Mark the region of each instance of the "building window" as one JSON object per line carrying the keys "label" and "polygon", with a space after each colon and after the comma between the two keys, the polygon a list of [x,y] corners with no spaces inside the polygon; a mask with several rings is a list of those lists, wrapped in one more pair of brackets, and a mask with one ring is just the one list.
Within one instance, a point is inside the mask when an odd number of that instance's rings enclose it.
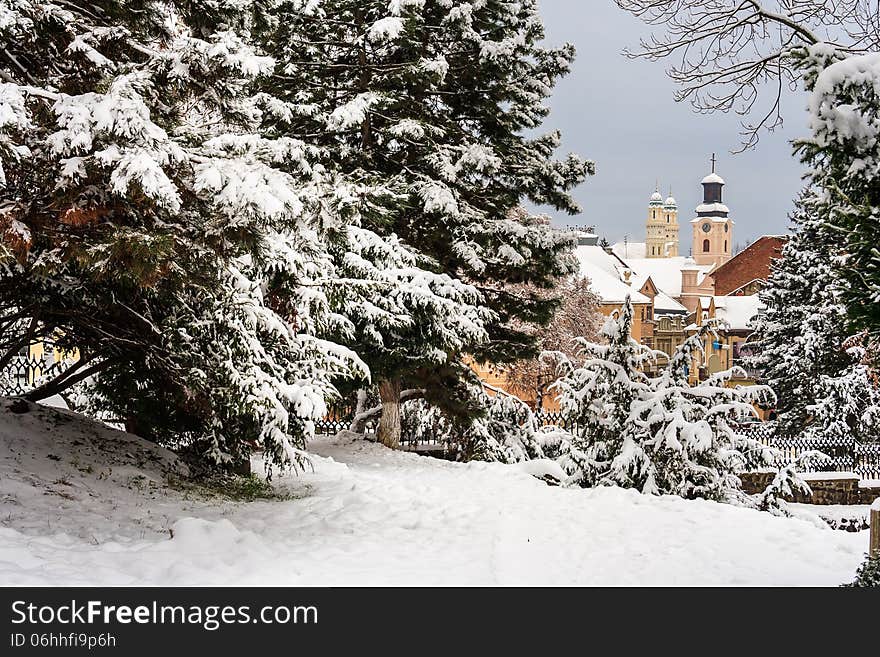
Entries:
{"label": "building window", "polygon": [[727,247],[728,243],[726,239],[724,242],[724,251],[727,252],[728,246]]}
{"label": "building window", "polygon": [[710,241],[706,238],[703,242],[703,252],[707,254],[710,250]]}

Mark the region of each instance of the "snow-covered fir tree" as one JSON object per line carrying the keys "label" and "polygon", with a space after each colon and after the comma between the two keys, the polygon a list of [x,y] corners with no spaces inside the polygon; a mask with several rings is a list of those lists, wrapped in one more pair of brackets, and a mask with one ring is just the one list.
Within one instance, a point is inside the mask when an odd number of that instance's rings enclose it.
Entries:
{"label": "snow-covered fir tree", "polygon": [[855,333],[864,329],[872,341],[880,337],[880,258],[876,250],[880,239],[880,125],[880,52],[857,55],[837,52],[831,45],[821,43],[805,49],[801,60],[809,93],[811,137],[798,143],[804,160],[810,167],[810,182],[820,193],[820,216],[838,244],[836,265],[844,284],[840,287],[841,297]]}
{"label": "snow-covered fir tree", "polygon": [[807,409],[809,420],[802,435],[806,438],[840,444],[853,441],[866,442],[876,442],[880,433],[880,391],[876,374],[877,355],[869,355],[865,335],[855,335],[843,344],[846,358],[845,366],[835,373],[820,375],[816,383],[816,399]]}
{"label": "snow-covered fir tree", "polygon": [[866,134],[878,126],[876,88],[866,83],[866,72],[880,79],[876,57],[842,57],[825,44],[805,49],[800,57],[812,95],[810,105],[814,136],[797,144],[805,159],[812,167],[811,184],[798,201],[793,220],[793,234],[775,267],[768,286],[761,294],[767,310],[756,322],[757,363],[778,396],[780,434],[826,440],[875,440],[880,414],[880,394],[875,373],[877,334],[875,311],[877,259],[873,247],[878,236],[875,226],[880,200],[875,188],[880,180],[876,146]]}
{"label": "snow-covered fir tree", "polygon": [[[0,364],[31,342],[46,339],[80,356],[67,370],[28,395],[36,400],[96,376],[97,399],[133,430],[163,442],[199,442],[216,461],[243,459],[250,443],[262,443],[276,463],[299,459],[313,421],[323,415],[335,378],[369,376],[362,362],[349,349],[315,338],[314,326],[327,321],[324,279],[332,262],[320,233],[317,208],[322,207],[322,169],[311,161],[317,151],[295,138],[261,133],[268,116],[285,113],[285,105],[265,93],[253,93],[258,79],[274,71],[274,60],[254,47],[252,35],[274,2],[142,3],[4,3],[0,20],[3,80],[0,86],[0,231],[2,247],[0,277],[4,318]],[[267,280],[283,270],[291,281],[286,306],[265,295]]]}
{"label": "snow-covered fir tree", "polygon": [[749,360],[763,372],[763,377],[777,395],[778,434],[791,437],[798,436],[811,421],[810,407],[820,399],[819,382],[823,376],[835,376],[845,369],[850,360],[843,348],[847,335],[845,311],[839,298],[840,277],[834,259],[839,250],[832,235],[820,217],[821,203],[815,191],[807,189],[799,199],[792,217],[792,234],[782,251],[781,258],[772,264],[772,272],[767,287],[759,293],[765,308],[754,323],[755,332],[749,341],[755,345],[755,355]]}
{"label": "snow-covered fir tree", "polygon": [[[410,250],[392,236],[383,239],[371,231],[350,225],[344,232],[346,241],[337,240],[330,249],[337,266],[335,279],[327,283],[333,311],[339,315],[338,330],[333,334],[339,341],[354,343],[370,364],[371,375],[377,382],[382,408],[378,429],[379,438],[386,446],[396,447],[400,440],[399,402],[403,385],[419,379],[419,373],[426,368],[465,368],[464,363],[450,362],[450,354],[461,354],[477,347],[488,339],[486,327],[497,317],[482,305],[482,296],[477,289],[443,273],[435,273],[428,268],[432,262]],[[401,377],[399,372],[407,372],[409,376]]]}
{"label": "snow-covered fir tree", "polygon": [[[337,179],[323,167],[324,151],[290,132],[290,117],[307,109],[270,95],[261,81],[275,71],[275,61],[255,46],[257,35],[273,26],[275,2],[191,3],[173,10],[159,1],[136,10],[121,2],[94,12],[68,4],[17,3],[3,19],[4,38],[16,43],[4,52],[16,68],[0,90],[2,112],[4,289],[7,314],[4,362],[32,341],[50,339],[79,356],[62,376],[29,393],[34,398],[55,394],[84,380],[93,381],[91,411],[123,421],[130,430],[165,443],[199,442],[218,462],[242,459],[250,444],[261,443],[275,462],[297,461],[338,380],[368,380],[370,374],[357,354],[322,337],[332,337],[375,353],[382,349],[381,331],[412,346],[410,357],[421,362],[445,362],[447,352],[486,341],[485,319],[492,317],[475,288],[417,266],[427,261],[393,237],[382,238],[358,226],[365,201],[363,186]],[[377,184],[369,193],[381,196],[385,187]]]}
{"label": "snow-covered fir tree", "polygon": [[586,486],[592,486],[603,483],[626,485],[632,477],[640,477],[640,484],[644,485],[644,478],[637,473],[618,472],[620,467],[613,461],[626,450],[625,458],[634,460],[634,467],[641,469],[650,466],[634,440],[631,410],[635,401],[649,392],[649,380],[644,371],[646,365],[656,359],[656,353],[633,340],[630,334],[634,312],[628,297],[619,317],[609,317],[599,334],[608,344],[599,344],[579,339],[583,364],[554,384],[563,414],[576,428],[566,469],[571,473],[574,482]]}
{"label": "snow-covered fir tree", "polygon": [[[556,301],[543,295],[512,292],[507,283],[525,283],[544,289],[574,268],[566,255],[572,240],[552,230],[548,224],[516,210],[523,197],[570,212],[578,210],[568,191],[594,169],[574,155],[558,162],[553,155],[561,140],[557,133],[531,137],[549,111],[545,101],[558,78],[568,72],[574,49],[569,46],[554,50],[539,45],[544,33],[534,0],[506,2],[347,0],[286,0],[279,5],[275,29],[265,45],[280,59],[277,74],[267,85],[267,92],[299,108],[289,116],[289,131],[310,136],[327,153],[326,167],[347,184],[361,186],[366,202],[361,213],[361,226],[385,236],[394,235],[429,259],[431,271],[477,285],[482,305],[499,317],[487,327],[489,339],[466,348],[480,362],[511,362],[535,351],[535,337],[515,327],[513,321],[548,322]],[[359,333],[348,345],[364,357],[374,372],[388,412],[396,415],[397,391],[410,387],[447,391],[434,397],[448,411],[469,409],[463,381],[469,376],[459,350],[433,345],[449,352],[444,364],[421,357],[425,351],[405,333],[385,332],[382,352],[372,350],[378,336]]]}
{"label": "snow-covered fir tree", "polygon": [[575,426],[569,450],[560,460],[573,482],[583,486],[616,485],[652,494],[673,494],[688,498],[728,499],[741,488],[737,474],[757,467],[773,465],[774,452],[736,432],[735,423],[755,413],[753,404],[773,394],[764,386],[731,387],[727,384],[737,371],[722,372],[692,386],[687,375],[708,333],[715,329],[708,325],[686,340],[656,378],[645,375],[645,366],[660,356],[630,337],[634,309],[628,299],[619,315],[610,317],[601,331],[607,345],[581,341],[583,364],[557,383],[561,407],[569,422]]}

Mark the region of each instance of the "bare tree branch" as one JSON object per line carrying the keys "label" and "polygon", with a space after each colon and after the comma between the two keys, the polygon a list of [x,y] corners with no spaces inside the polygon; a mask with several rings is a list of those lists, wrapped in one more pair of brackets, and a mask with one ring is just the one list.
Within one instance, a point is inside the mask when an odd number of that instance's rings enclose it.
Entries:
{"label": "bare tree branch", "polygon": [[739,151],[756,146],[762,130],[773,130],[783,124],[781,105],[786,87],[791,91],[797,90],[801,74],[792,55],[800,48],[826,42],[845,54],[877,50],[880,43],[880,0],[615,0],[617,5],[650,25],[664,27],[664,32],[641,41],[639,51],[625,51],[626,56],[654,61],[669,59],[675,61],[667,72],[678,87],[674,95],[677,101],[688,100],[699,113],[733,112],[745,118],[757,114],[757,121],[743,120],[742,145]]}
{"label": "bare tree branch", "polygon": [[562,299],[562,304],[547,327],[540,329],[540,345],[542,352],[538,358],[518,361],[506,370],[507,379],[510,390],[527,398],[533,398],[539,408],[550,387],[559,377],[559,365],[567,360],[577,361],[579,351],[576,338],[596,339],[604,318],[598,309],[599,301],[586,278],[574,277],[564,281],[551,293]]}

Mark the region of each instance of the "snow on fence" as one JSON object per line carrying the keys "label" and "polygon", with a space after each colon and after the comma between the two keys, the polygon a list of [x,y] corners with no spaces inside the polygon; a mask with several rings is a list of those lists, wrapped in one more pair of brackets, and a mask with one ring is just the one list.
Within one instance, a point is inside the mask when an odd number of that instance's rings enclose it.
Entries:
{"label": "snow on fence", "polygon": [[770,422],[741,424],[739,428],[741,433],[766,445],[781,450],[787,459],[794,460],[805,452],[817,450],[829,457],[830,463],[824,468],[830,471],[856,473],[863,479],[880,479],[880,442],[862,443],[857,441],[838,438],[832,438],[813,440],[775,436],[775,423]]}

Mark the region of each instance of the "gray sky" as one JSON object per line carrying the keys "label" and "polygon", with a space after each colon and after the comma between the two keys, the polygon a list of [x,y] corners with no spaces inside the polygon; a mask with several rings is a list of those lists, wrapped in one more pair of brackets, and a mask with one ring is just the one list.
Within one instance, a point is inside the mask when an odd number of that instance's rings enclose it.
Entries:
{"label": "gray sky", "polygon": [[788,215],[801,184],[802,165],[792,155],[790,140],[805,135],[806,117],[804,96],[792,95],[784,100],[785,127],[771,134],[763,134],[756,150],[737,155],[729,153],[739,146],[740,122],[735,114],[696,115],[688,103],[676,103],[673,98],[674,84],[665,74],[667,63],[625,59],[620,52],[627,46],[634,48],[647,29],[639,20],[617,8],[611,0],[538,0],[551,46],[571,41],[579,51],[572,73],[559,83],[551,100],[552,112],[545,127],[563,131],[562,153],[573,152],[596,162],[598,172],[574,192],[585,212],[575,217],[552,212],[555,225],[597,225],[597,232],[615,243],[628,233],[630,241],[644,241],[648,201],[658,178],[664,198],[671,185],[679,206],[683,255],[688,253],[691,235],[689,222],[701,197],[700,180],[709,172],[711,152],[718,153],[718,173],[726,179],[725,200],[736,223],[735,243],[749,243],[762,234],[786,233]]}

